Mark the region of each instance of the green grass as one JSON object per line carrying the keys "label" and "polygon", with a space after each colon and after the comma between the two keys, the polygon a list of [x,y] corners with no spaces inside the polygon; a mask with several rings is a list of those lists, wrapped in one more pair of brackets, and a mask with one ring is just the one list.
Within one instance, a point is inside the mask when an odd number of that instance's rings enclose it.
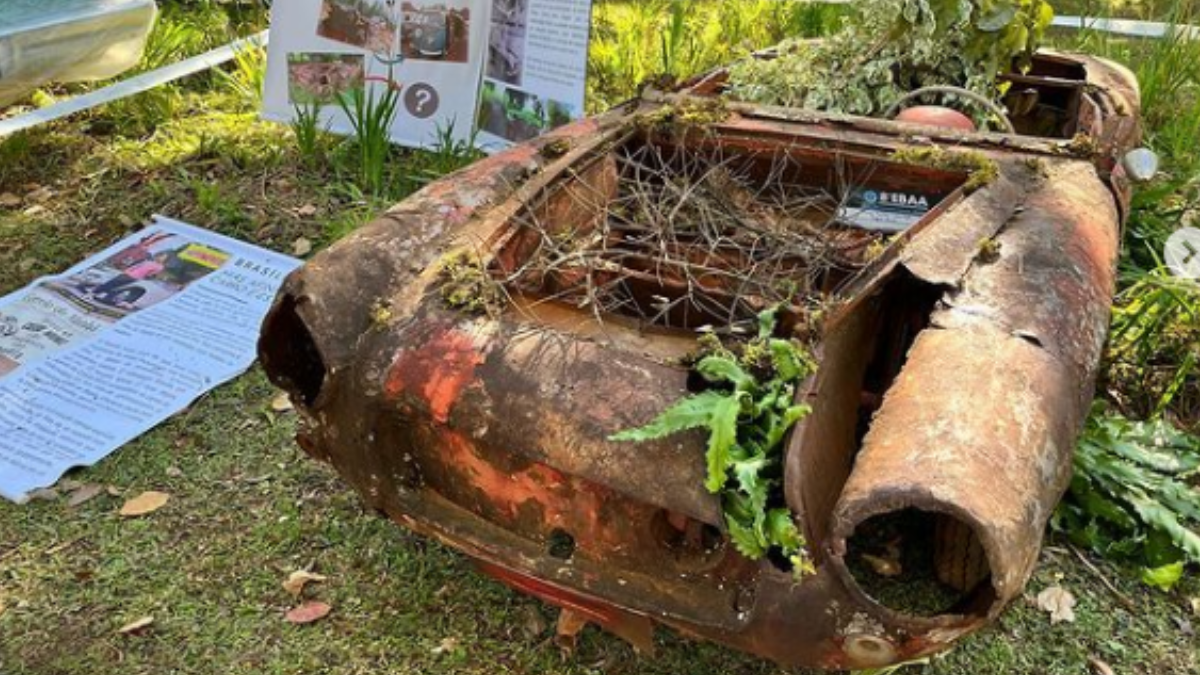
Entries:
{"label": "green grass", "polygon": [[[326,468],[304,457],[291,440],[295,416],[268,412],[274,393],[257,370],[218,390],[97,466],[72,473],[74,480],[113,486],[120,496],[102,496],[74,510],[62,501],[0,506],[0,674],[13,675],[180,673],[646,673],[774,673],[774,665],[660,631],[657,659],[639,658],[619,641],[589,628],[576,655],[563,658],[550,641],[551,611],[477,574],[465,558],[364,511],[355,495]],[[459,147],[424,154],[391,149],[380,196],[360,185],[357,150],[352,143],[322,138],[322,161],[308,161],[289,128],[258,122],[246,90],[217,75],[200,75],[176,86],[0,143],[0,192],[23,197],[41,185],[54,191],[52,200],[0,210],[0,295],[67,266],[138,227],[156,211],[286,252],[300,236],[323,246],[344,236],[390,204],[468,160]],[[1193,673],[1200,670],[1200,643],[1180,630],[1182,620],[1200,626],[1188,603],[1200,590],[1194,575],[1169,596],[1140,584],[1137,566],[1094,563],[1136,606],[1130,611],[1053,535],[1029,590],[997,623],[917,671],[941,675],[1072,674],[1086,673],[1088,657],[1102,658],[1119,673]],[[1140,329],[1136,303],[1169,291],[1151,277],[1156,247],[1195,202],[1196,153],[1185,126],[1200,118],[1194,74],[1178,83],[1177,70],[1195,62],[1195,49],[1180,48],[1171,68],[1160,68],[1163,48],[1090,36],[1088,48],[1132,62],[1155,86],[1151,140],[1168,159],[1167,176],[1141,196],[1127,241],[1121,314],[1131,327],[1114,344],[1103,388],[1130,413],[1151,414],[1194,341],[1188,294],[1154,328]],[[813,31],[834,21],[826,9],[797,9],[787,29],[786,2],[696,2],[683,30],[662,46],[670,11],[652,13],[648,3],[606,2],[599,6],[593,64],[594,107],[622,100],[667,63],[679,74],[704,70],[793,31]],[[263,13],[254,3],[168,2],[151,61],[169,61],[260,29]],[[279,583],[300,567],[330,576],[307,593],[335,607],[328,619],[310,626],[291,626],[282,619],[292,602]],[[1050,584],[1061,584],[1078,596],[1077,623],[1053,626],[1029,599]],[[138,521],[115,515],[123,498],[153,488],[173,495],[163,510]],[[1182,420],[1196,400],[1194,373],[1162,409]],[[148,614],[155,624],[139,636],[118,635],[117,628]],[[241,83],[255,81],[242,65],[229,71]]]}

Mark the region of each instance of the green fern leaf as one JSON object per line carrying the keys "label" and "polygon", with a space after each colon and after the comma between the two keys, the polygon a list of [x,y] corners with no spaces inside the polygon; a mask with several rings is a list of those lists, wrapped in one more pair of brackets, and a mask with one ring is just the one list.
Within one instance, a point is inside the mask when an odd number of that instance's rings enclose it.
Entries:
{"label": "green fern leaf", "polygon": [[758,559],[766,555],[766,550],[760,543],[752,528],[741,524],[731,516],[726,514],[726,522],[731,541],[735,549],[744,556],[750,559]]}
{"label": "green fern leaf", "polygon": [[804,544],[803,538],[790,511],[784,508],[777,508],[769,511],[766,519],[767,539],[770,545],[779,547],[784,554],[790,556],[800,551]]}
{"label": "green fern leaf", "polygon": [[741,395],[735,396],[721,396],[714,406],[709,421],[710,434],[706,456],[708,472],[706,487],[711,493],[718,493],[724,488],[730,466],[730,454],[737,441],[738,417],[741,411]]}
{"label": "green fern leaf", "polygon": [[752,391],[757,385],[755,379],[733,360],[722,356],[707,356],[696,365],[696,371],[709,382],[718,383],[728,383],[733,385],[737,391]]}
{"label": "green fern leaf", "polygon": [[659,439],[684,431],[709,426],[714,413],[722,401],[730,397],[726,394],[714,390],[680,400],[645,426],[620,432],[609,437],[609,441],[626,441],[641,442]]}

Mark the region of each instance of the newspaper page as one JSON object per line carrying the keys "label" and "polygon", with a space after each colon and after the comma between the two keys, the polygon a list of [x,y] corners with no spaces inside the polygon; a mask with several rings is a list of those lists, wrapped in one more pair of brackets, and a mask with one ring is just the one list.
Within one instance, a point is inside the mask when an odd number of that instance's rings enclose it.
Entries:
{"label": "newspaper page", "polygon": [[273,12],[263,115],[272,121],[293,122],[301,112],[318,114],[319,126],[341,134],[353,134],[354,123],[343,107],[361,96],[361,100],[380,99],[390,89],[398,101],[390,132],[393,142],[412,147],[432,147],[448,134],[458,143],[475,137],[478,145],[488,151],[498,150],[579,118],[583,114],[592,0],[290,0],[285,11]]}
{"label": "newspaper page", "polygon": [[593,0],[492,0],[488,60],[479,103],[478,126],[480,147],[491,152],[533,138],[581,117],[584,110],[587,65]]}
{"label": "newspaper page", "polygon": [[53,484],[69,468],[93,464],[182,409],[205,392],[245,371],[254,361],[260,325],[282,281],[301,261],[156,215],[151,225],[57,276],[45,278],[0,300],[0,496],[22,503],[30,491]]}

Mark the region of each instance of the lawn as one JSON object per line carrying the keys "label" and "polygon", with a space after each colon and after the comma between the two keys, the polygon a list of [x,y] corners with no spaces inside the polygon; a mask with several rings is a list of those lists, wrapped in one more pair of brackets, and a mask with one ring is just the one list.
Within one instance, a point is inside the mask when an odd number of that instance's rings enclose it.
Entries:
{"label": "lawn", "polygon": [[[104,494],[73,507],[65,494],[19,506],[0,502],[0,674],[300,673],[764,673],[780,671],[773,664],[659,631],[656,657],[640,656],[613,637],[588,628],[573,655],[562,654],[553,640],[553,612],[476,573],[467,559],[365,511],[355,494],[328,469],[306,458],[293,443],[295,415],[272,406],[277,394],[255,368],[93,468],[72,472],[69,480],[106,487]],[[0,142],[0,193],[19,199],[0,208],[0,295],[62,269],[139,227],[157,212],[288,253],[307,242],[324,247],[432,179],[472,160],[471,153],[448,145],[437,152],[393,151],[382,190],[363,188],[353,145],[326,137],[302,153],[290,128],[258,121],[255,111],[261,61],[249,55],[223,73],[208,74]],[[1055,38],[1127,61],[1143,76],[1151,141],[1167,162],[1165,177],[1143,192],[1127,238],[1122,301],[1100,395],[1131,417],[1158,413],[1194,430],[1200,421],[1200,392],[1195,363],[1200,323],[1191,318],[1199,296],[1165,285],[1153,271],[1164,233],[1194,214],[1200,126],[1200,47],[1172,50],[1089,35]],[[1086,673],[1096,659],[1120,673],[1200,673],[1199,584],[1193,574],[1169,594],[1142,584],[1138,565],[1081,556],[1064,535],[1052,532],[1027,593],[996,624],[912,672],[961,675]],[[687,31],[661,42],[664,3],[607,2],[598,15],[591,71],[591,107],[597,110],[633,95],[636,83],[657,72],[692,73],[794,34],[817,35],[835,25],[838,9],[787,10],[774,0],[696,2]],[[254,2],[168,1],[143,69],[165,64],[265,27],[265,10]],[[297,602],[280,584],[300,568],[327,576],[303,592],[334,607],[329,617],[310,625],[290,625],[283,617]],[[1077,596],[1076,622],[1053,625],[1031,598],[1055,583]],[[172,495],[166,506],[145,518],[125,519],[116,514],[123,501],[148,489]],[[1125,15],[1163,16],[1169,3],[1131,3],[1118,8]],[[1152,330],[1138,322],[1149,300],[1164,303]],[[38,102],[80,90],[76,87],[38,92]],[[118,630],[145,616],[151,625],[128,635]],[[1063,13],[1106,3],[1058,2]]]}

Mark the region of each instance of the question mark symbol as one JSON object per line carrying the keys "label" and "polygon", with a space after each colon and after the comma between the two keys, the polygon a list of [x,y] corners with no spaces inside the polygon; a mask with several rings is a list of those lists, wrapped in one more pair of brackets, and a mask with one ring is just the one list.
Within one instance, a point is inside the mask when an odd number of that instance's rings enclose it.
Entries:
{"label": "question mark symbol", "polygon": [[423,119],[428,118],[435,114],[439,106],[439,97],[437,91],[427,83],[416,83],[409,88],[405,96],[405,104],[409,113],[418,118]]}
{"label": "question mark symbol", "polygon": [[433,98],[432,93],[427,90],[423,89],[417,92],[416,97],[417,101],[416,110],[418,114],[424,112],[424,108]]}

